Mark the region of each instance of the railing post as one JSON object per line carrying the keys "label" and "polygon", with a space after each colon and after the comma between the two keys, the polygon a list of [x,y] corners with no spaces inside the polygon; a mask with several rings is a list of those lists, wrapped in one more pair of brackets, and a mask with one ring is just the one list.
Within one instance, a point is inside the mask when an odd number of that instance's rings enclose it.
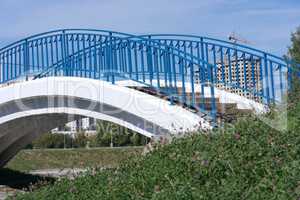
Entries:
{"label": "railing post", "polygon": [[289,63],[287,63],[287,74],[288,84],[287,82],[288,86],[287,89],[288,87],[288,91],[291,91],[292,89],[292,74],[291,65],[290,67]]}
{"label": "railing post", "polygon": [[146,48],[147,54],[147,63],[150,81],[150,85],[152,86],[153,78],[153,72],[152,57],[151,39],[151,36],[148,36],[147,49]]}
{"label": "railing post", "polygon": [[109,40],[110,44],[109,47],[110,45],[109,51],[109,55],[108,59],[109,58],[108,62],[109,66],[108,65],[109,69],[109,70],[111,74],[112,80],[111,79],[112,84],[115,84],[115,77],[114,73],[113,58],[113,49],[112,44],[113,46],[112,37],[112,32],[110,32],[109,35]]}
{"label": "railing post", "polygon": [[204,58],[205,60],[204,51],[204,40],[202,36],[200,39],[201,50],[201,54],[202,66],[199,66],[201,87],[201,95],[200,106],[201,110],[205,111],[205,103],[204,99],[205,93],[205,89],[204,85],[205,81],[205,65]]}
{"label": "railing post", "polygon": [[129,40],[127,40],[127,50],[128,64],[127,62],[129,70],[129,75],[130,79],[132,79],[132,75],[133,71],[132,67],[133,69],[132,64],[132,60],[131,49],[131,45]]}
{"label": "railing post", "polygon": [[29,67],[29,54],[28,43],[28,39],[25,39],[24,48],[24,72],[26,75],[26,81],[28,81],[28,71],[30,70]]}
{"label": "railing post", "polygon": [[4,62],[3,58],[4,60],[3,55],[4,54],[0,53],[0,83],[1,85],[4,81],[4,75],[3,71],[4,67]]}
{"label": "railing post", "polygon": [[259,84],[260,82],[259,88],[261,88],[260,94],[263,98],[265,93],[264,90],[264,85],[263,80],[264,82],[263,77],[263,71],[262,58],[260,58],[259,61],[259,77],[260,81]]}
{"label": "railing post", "polygon": [[279,68],[279,73],[280,87],[280,92],[281,98],[280,96],[282,102],[284,95],[283,91],[283,87],[282,72],[282,66],[280,63]]}
{"label": "railing post", "polygon": [[266,83],[266,97],[268,105],[270,103],[269,84],[268,69],[268,64],[267,55],[268,54],[264,53],[264,69],[265,73],[264,75],[266,76],[264,76],[266,80],[265,79]]}
{"label": "railing post", "polygon": [[274,79],[273,69],[273,65],[272,61],[268,62],[270,63],[270,72],[271,86],[272,98],[272,102],[275,103],[276,96],[275,92]]}
{"label": "railing post", "polygon": [[216,122],[216,103],[215,99],[214,82],[214,78],[212,65],[209,64],[208,67],[208,76],[210,84],[211,100],[211,113],[213,120],[213,122]]}
{"label": "railing post", "polygon": [[142,77],[143,83],[145,83],[145,79],[146,79],[145,75],[145,71],[144,64],[145,64],[144,57],[143,47],[144,49],[143,44],[144,43],[141,43],[140,48],[141,62],[142,73]]}
{"label": "railing post", "polygon": [[194,64],[192,63],[190,63],[190,78],[191,90],[192,94],[191,105],[194,106],[195,106],[195,95],[194,80]]}
{"label": "railing post", "polygon": [[62,32],[62,46],[61,44],[62,48],[62,50],[61,54],[62,52],[63,67],[63,76],[68,76],[67,62],[66,58],[67,60],[66,50],[67,52],[66,48],[66,44],[65,31],[64,29]]}
{"label": "railing post", "polygon": [[134,51],[134,59],[135,67],[136,79],[138,82],[139,78],[139,74],[138,63],[137,50],[138,46],[137,48],[137,43],[135,42],[133,43]]}
{"label": "railing post", "polygon": [[186,102],[186,95],[185,82],[184,63],[182,57],[179,61],[179,66],[181,75],[182,87],[182,92],[181,90],[182,94],[182,103],[185,104]]}

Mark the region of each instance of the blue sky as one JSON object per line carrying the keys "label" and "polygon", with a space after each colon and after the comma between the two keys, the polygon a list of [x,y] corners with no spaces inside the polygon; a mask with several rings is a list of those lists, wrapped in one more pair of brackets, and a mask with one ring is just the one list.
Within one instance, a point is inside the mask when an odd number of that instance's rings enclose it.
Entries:
{"label": "blue sky", "polygon": [[106,29],[137,34],[150,33],[176,33],[193,34],[214,37],[221,39],[227,39],[228,35],[234,31],[243,38],[251,42],[251,46],[263,49],[281,56],[287,51],[287,47],[290,43],[290,35],[300,24],[300,0],[51,0],[47,1],[29,0],[0,0],[0,45],[1,47],[25,36],[50,30],[61,28],[87,28]]}

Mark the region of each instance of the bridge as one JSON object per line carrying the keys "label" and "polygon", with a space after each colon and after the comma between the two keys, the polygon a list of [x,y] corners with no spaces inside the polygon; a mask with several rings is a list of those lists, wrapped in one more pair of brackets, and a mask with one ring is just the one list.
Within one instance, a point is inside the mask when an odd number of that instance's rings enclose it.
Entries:
{"label": "bridge", "polygon": [[126,127],[146,136],[155,138],[170,134],[175,135],[193,131],[210,129],[229,119],[223,116],[233,116],[237,113],[253,112],[258,113],[267,112],[269,104],[279,104],[284,102],[286,94],[290,87],[294,70],[292,61],[268,53],[261,50],[239,44],[201,36],[168,34],[136,35],[110,31],[86,29],[66,29],[52,31],[25,38],[0,49],[0,166],[2,166],[22,148],[40,135],[49,131],[72,120],[84,117],[90,117],[115,123]]}

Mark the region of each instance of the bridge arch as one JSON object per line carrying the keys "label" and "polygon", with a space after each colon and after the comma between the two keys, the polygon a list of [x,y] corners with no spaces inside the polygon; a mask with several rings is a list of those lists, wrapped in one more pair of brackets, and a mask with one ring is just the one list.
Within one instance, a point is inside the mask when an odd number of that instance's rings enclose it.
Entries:
{"label": "bridge arch", "polygon": [[164,135],[179,134],[188,131],[195,131],[199,129],[210,129],[211,125],[199,116],[177,105],[171,105],[168,101],[125,87],[114,85],[108,82],[84,78],[70,77],[49,77],[27,82],[13,84],[0,89],[0,158],[2,165],[14,155],[15,153],[41,134],[75,119],[83,117],[90,117],[115,123],[135,131],[148,137],[160,137]]}

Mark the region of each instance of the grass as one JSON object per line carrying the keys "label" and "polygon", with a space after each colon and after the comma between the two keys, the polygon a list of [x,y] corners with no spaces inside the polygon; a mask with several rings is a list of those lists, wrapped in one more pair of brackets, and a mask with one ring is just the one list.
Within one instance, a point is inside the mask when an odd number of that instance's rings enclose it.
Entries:
{"label": "grass", "polygon": [[27,172],[33,170],[59,168],[57,169],[66,168],[75,168],[98,167],[116,167],[125,159],[132,156],[141,154],[143,147],[135,147],[121,148],[110,148],[76,149],[43,149],[27,150],[23,150],[16,155],[5,167],[10,169],[19,171],[23,172]]}

